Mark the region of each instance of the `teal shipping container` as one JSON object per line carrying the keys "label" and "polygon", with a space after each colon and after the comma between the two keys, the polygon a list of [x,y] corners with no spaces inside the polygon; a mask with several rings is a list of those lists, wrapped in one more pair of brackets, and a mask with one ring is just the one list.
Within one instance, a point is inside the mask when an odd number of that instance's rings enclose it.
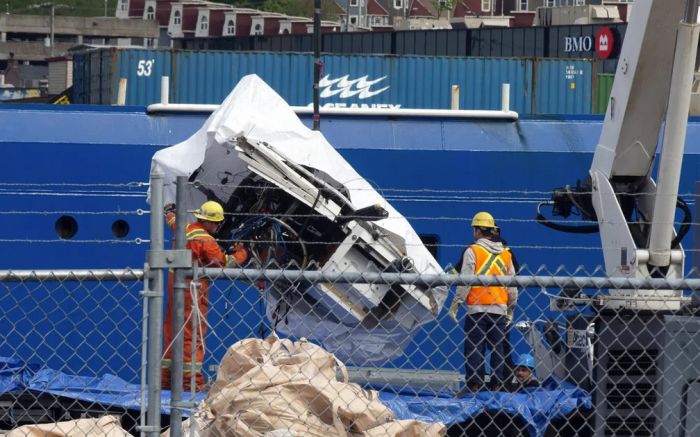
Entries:
{"label": "teal shipping container", "polygon": [[544,59],[537,61],[535,67],[536,71],[535,100],[533,111],[537,114],[591,114],[592,106],[593,87],[592,78],[592,62],[587,60],[561,59]]}
{"label": "teal shipping container", "polygon": [[[320,89],[321,105],[334,107],[413,108],[448,109],[451,103],[451,86],[460,86],[460,109],[499,109],[501,104],[501,83],[511,83],[511,109],[529,114],[531,105],[532,61],[526,60],[487,58],[469,58],[357,55],[325,55]],[[311,104],[313,97],[313,56],[305,54],[203,52],[174,52],[174,68],[171,101],[179,103],[220,103],[240,79],[247,74],[257,74],[282,96],[290,105],[303,106]]]}
{"label": "teal shipping container", "polygon": [[126,97],[126,105],[146,105],[160,100],[161,76],[170,76],[172,69],[172,52],[166,50],[124,49],[108,48],[85,52],[74,56],[74,79],[73,96],[75,103],[110,105],[117,103],[119,82],[121,78],[127,79]]}
{"label": "teal shipping container", "polygon": [[[589,61],[571,60],[551,60],[537,61],[529,59],[360,55],[323,55],[324,64],[321,83],[321,105],[330,107],[450,109],[452,85],[458,85],[460,90],[460,109],[500,109],[502,84],[510,83],[510,108],[522,114],[543,113],[591,113],[591,65]],[[75,55],[74,100],[79,103],[116,104],[119,78],[127,79],[126,105],[146,105],[160,101],[161,76],[170,76],[170,103],[220,103],[243,76],[254,73],[260,76],[289,103],[296,106],[311,105],[313,97],[313,58],[311,54],[293,53],[149,50],[129,49],[103,49]],[[570,82],[550,81],[549,76],[558,76],[561,69],[566,72],[566,65],[575,65],[579,69]],[[580,93],[588,93],[587,107],[581,104]],[[568,87],[569,82],[575,83],[574,87]]]}

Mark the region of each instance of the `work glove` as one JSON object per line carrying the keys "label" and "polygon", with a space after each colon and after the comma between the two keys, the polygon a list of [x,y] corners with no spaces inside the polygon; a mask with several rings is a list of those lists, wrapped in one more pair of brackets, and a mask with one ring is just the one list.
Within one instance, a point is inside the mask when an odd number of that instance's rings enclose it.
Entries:
{"label": "work glove", "polygon": [[458,316],[458,311],[460,304],[457,300],[453,301],[449,309],[448,313],[450,317],[455,323],[459,323]]}
{"label": "work glove", "polygon": [[234,245],[231,250],[231,254],[236,261],[237,265],[241,266],[247,263],[249,259],[249,253],[243,244],[244,243],[239,242]]}
{"label": "work glove", "polygon": [[174,212],[176,208],[176,205],[173,203],[168,203],[170,204],[166,204],[163,209],[165,214],[167,214],[171,212]]}

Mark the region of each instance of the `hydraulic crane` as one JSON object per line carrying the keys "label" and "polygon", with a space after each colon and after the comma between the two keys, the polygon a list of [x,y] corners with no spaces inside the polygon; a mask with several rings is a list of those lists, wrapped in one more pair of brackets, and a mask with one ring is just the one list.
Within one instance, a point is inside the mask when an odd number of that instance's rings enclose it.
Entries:
{"label": "hydraulic crane", "polygon": [[[685,257],[680,241],[690,228],[690,211],[684,201],[678,197],[678,191],[698,41],[697,0],[637,0],[634,4],[621,52],[602,131],[588,176],[583,183],[555,190],[551,199],[552,214],[567,217],[576,209],[586,219],[597,221],[599,225],[573,227],[550,222],[538,212],[539,222],[556,229],[577,232],[600,232],[606,271],[609,276],[631,278],[664,277],[673,279],[682,278]],[[605,305],[612,308],[661,309],[677,309],[687,300],[678,292],[667,290],[611,290],[605,299]],[[684,211],[683,223],[676,234],[674,224],[677,207]],[[656,182],[652,177],[657,149],[660,150]]]}
{"label": "hydraulic crane", "polygon": [[[565,217],[576,211],[598,225],[576,226],[551,222],[538,211],[538,221],[554,229],[579,233],[600,232],[607,276],[637,279],[656,277],[683,279],[685,256],[681,241],[690,228],[690,210],[678,194],[698,42],[698,0],[636,0],[628,25],[601,134],[588,176],[583,183],[555,190],[550,201],[553,215]],[[554,370],[569,370],[567,377],[581,386],[594,389],[594,432],[596,436],[621,435],[674,436],[695,435],[700,427],[689,402],[700,397],[700,318],[692,313],[691,299],[680,290],[635,289],[631,290],[612,290],[596,296],[591,312],[580,311],[569,317],[566,328],[572,331],[588,327],[588,341],[578,346],[567,339],[568,348],[562,348],[556,337],[548,353],[535,348],[538,358],[549,359]],[[588,362],[588,370],[576,376],[572,365]],[[677,208],[685,213],[677,233],[674,226]],[[567,366],[557,368],[555,364],[564,360]]]}

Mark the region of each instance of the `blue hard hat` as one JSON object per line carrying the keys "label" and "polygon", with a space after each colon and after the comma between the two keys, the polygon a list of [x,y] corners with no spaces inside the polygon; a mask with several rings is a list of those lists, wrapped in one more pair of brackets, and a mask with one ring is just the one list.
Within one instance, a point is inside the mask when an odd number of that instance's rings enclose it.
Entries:
{"label": "blue hard hat", "polygon": [[527,367],[531,369],[535,369],[536,366],[535,361],[533,356],[529,354],[520,354],[514,361],[514,365],[517,367]]}

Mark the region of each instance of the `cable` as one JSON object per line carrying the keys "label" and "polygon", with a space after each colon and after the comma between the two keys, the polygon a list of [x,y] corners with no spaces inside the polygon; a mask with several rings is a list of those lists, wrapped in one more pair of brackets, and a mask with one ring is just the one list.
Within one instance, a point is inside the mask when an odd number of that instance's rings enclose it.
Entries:
{"label": "cable", "polygon": [[537,222],[551,229],[563,232],[582,234],[590,234],[599,232],[599,225],[589,225],[575,226],[562,224],[553,222],[548,219],[541,213],[540,209],[543,204],[552,205],[553,201],[539,202],[537,208],[537,213],[536,218]]}
{"label": "cable", "polygon": [[672,240],[671,247],[675,249],[690,230],[692,217],[690,209],[685,201],[680,197],[678,197],[676,206],[684,212],[684,216],[683,221],[681,225],[675,238]]}

